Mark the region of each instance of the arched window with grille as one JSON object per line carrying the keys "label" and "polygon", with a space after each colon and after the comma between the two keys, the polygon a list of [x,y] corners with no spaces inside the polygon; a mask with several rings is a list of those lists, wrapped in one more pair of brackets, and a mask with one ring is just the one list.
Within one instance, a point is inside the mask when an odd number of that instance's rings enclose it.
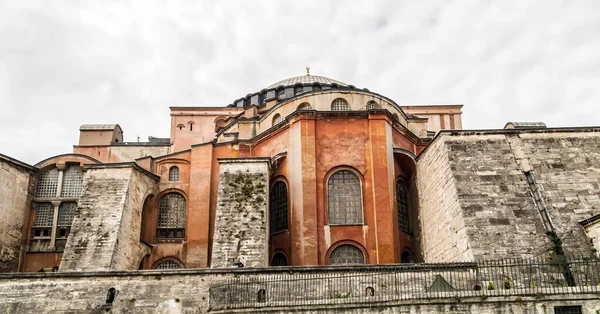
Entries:
{"label": "arched window with grille", "polygon": [[172,269],[179,269],[183,268],[182,264],[174,260],[168,259],[170,260],[165,260],[161,262],[156,265],[155,269],[165,270]]}
{"label": "arched window with grille", "polygon": [[83,171],[79,165],[73,165],[67,167],[64,171],[63,178],[61,196],[64,197],[75,198],[79,198],[81,195],[83,180]]}
{"label": "arched window with grille", "polygon": [[269,211],[270,229],[271,234],[279,232],[288,229],[288,193],[286,184],[282,181],[278,181],[273,184],[270,193]]}
{"label": "arched window with grille", "polygon": [[346,100],[345,100],[341,98],[338,98],[334,100],[331,105],[331,110],[334,111],[349,111],[349,106]]}
{"label": "arched window with grille", "polygon": [[186,202],[184,197],[180,193],[172,192],[161,197],[159,204],[158,217],[157,234],[157,238],[184,238],[185,234],[186,216]]}
{"label": "arched window with grille", "polygon": [[298,110],[312,110],[312,106],[308,103],[306,102],[301,104],[300,104],[297,109]]}
{"label": "arched window with grille", "polygon": [[57,197],[58,183],[59,173],[58,168],[54,167],[43,171],[39,176],[37,182],[35,197],[42,198],[53,198]]}
{"label": "arched window with grille", "polygon": [[282,121],[282,116],[278,113],[274,115],[272,119],[272,125],[274,126]]}
{"label": "arched window with grille", "polygon": [[335,248],[331,253],[329,261],[329,265],[336,265],[359,264],[365,264],[365,259],[363,254],[361,250],[355,246],[346,244],[345,245],[341,245]]}
{"label": "arched window with grille", "polygon": [[368,110],[375,109],[381,109],[381,107],[377,102],[373,101],[369,101],[366,106],[367,111]]}
{"label": "arched window with grille", "polygon": [[169,170],[169,181],[171,182],[175,182],[179,181],[179,168],[176,166],[171,166]]}
{"label": "arched window with grille", "polygon": [[410,232],[409,223],[408,196],[407,189],[405,182],[401,179],[396,180],[396,199],[397,207],[398,225],[399,229],[405,232]]}
{"label": "arched window with grille", "polygon": [[282,253],[277,252],[273,257],[270,264],[272,266],[287,266],[288,264],[287,257]]}
{"label": "arched window with grille", "polygon": [[363,223],[361,183],[359,177],[353,172],[349,170],[338,170],[329,177],[327,185],[328,211],[329,225],[350,225]]}

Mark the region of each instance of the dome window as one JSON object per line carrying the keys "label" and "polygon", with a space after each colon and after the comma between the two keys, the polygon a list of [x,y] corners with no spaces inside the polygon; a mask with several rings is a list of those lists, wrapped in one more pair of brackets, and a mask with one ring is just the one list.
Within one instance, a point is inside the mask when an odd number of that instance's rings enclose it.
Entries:
{"label": "dome window", "polygon": [[373,101],[369,101],[366,106],[367,111],[368,110],[375,109],[381,109],[381,107],[377,102]]}
{"label": "dome window", "polygon": [[349,106],[346,100],[345,100],[341,98],[338,98],[334,100],[331,105],[331,110],[334,111],[349,111]]}
{"label": "dome window", "polygon": [[305,102],[305,103],[300,104],[297,109],[298,110],[311,110],[313,109],[311,105],[310,104]]}
{"label": "dome window", "polygon": [[275,126],[275,125],[280,123],[282,120],[282,118],[280,114],[275,114],[275,115],[272,120],[272,125]]}

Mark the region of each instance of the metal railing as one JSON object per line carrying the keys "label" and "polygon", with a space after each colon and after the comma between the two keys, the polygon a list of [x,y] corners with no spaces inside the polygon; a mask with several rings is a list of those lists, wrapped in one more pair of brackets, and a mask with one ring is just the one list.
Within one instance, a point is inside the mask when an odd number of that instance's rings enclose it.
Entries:
{"label": "metal railing", "polygon": [[252,308],[261,307],[274,307],[363,303],[377,303],[394,301],[448,298],[480,297],[484,299],[490,296],[531,296],[540,297],[553,294],[570,294],[589,293],[600,294],[600,260],[593,258],[572,257],[568,258],[553,257],[526,260],[514,259],[465,263],[427,264],[372,265],[304,268],[296,269],[290,267],[275,272],[238,275],[237,278],[228,278],[224,284],[215,285],[209,289],[211,310]]}

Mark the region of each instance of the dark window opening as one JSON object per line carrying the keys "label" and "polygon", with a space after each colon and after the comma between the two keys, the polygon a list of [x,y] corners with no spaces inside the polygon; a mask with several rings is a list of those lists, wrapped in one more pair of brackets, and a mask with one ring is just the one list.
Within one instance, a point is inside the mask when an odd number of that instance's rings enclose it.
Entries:
{"label": "dark window opening", "polygon": [[287,193],[288,193],[286,184],[282,181],[278,181],[272,186],[270,196],[270,211],[269,209],[270,215],[270,232],[271,234],[282,231],[288,229],[288,197]]}
{"label": "dark window opening", "polygon": [[266,293],[265,289],[260,289],[258,292],[257,301],[260,303],[266,302]]}
{"label": "dark window opening", "polygon": [[375,295],[374,292],[374,288],[372,287],[367,287],[365,291],[365,295],[368,297],[371,297]]}
{"label": "dark window opening", "polygon": [[401,254],[401,263],[411,263],[412,261],[412,257],[410,253],[411,252],[406,251]]}
{"label": "dark window opening", "polygon": [[582,314],[582,306],[578,305],[579,306],[555,306],[554,309],[554,313],[557,314]]}
{"label": "dark window opening", "polygon": [[157,238],[184,238],[185,234],[186,216],[186,203],[185,199],[181,194],[172,192],[165,195],[160,199],[158,214]]}
{"label": "dark window opening", "polygon": [[273,257],[271,261],[271,266],[288,266],[287,258],[284,254],[280,253],[276,253]]}
{"label": "dark window opening", "polygon": [[396,197],[397,207],[398,225],[399,229],[405,232],[410,232],[409,224],[408,201],[407,189],[405,183],[401,180],[397,180],[396,185]]}

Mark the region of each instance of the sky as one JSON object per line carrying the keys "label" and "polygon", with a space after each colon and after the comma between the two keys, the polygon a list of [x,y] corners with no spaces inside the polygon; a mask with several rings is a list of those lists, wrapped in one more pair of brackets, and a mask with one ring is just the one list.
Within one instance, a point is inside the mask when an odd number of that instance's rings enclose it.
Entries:
{"label": "sky", "polygon": [[125,141],[146,140],[148,136],[168,137],[170,124],[169,106],[226,106],[234,100],[288,77],[304,75],[306,65],[310,66],[311,74],[329,77],[385,95],[400,104],[463,104],[463,128],[468,129],[498,129],[509,121],[541,121],[551,126],[600,126],[600,1],[508,1],[341,1],[56,1],[0,0],[0,152],[31,164],[55,155],[72,152],[72,146],[78,142],[79,125],[91,123],[118,123],[123,128]]}

